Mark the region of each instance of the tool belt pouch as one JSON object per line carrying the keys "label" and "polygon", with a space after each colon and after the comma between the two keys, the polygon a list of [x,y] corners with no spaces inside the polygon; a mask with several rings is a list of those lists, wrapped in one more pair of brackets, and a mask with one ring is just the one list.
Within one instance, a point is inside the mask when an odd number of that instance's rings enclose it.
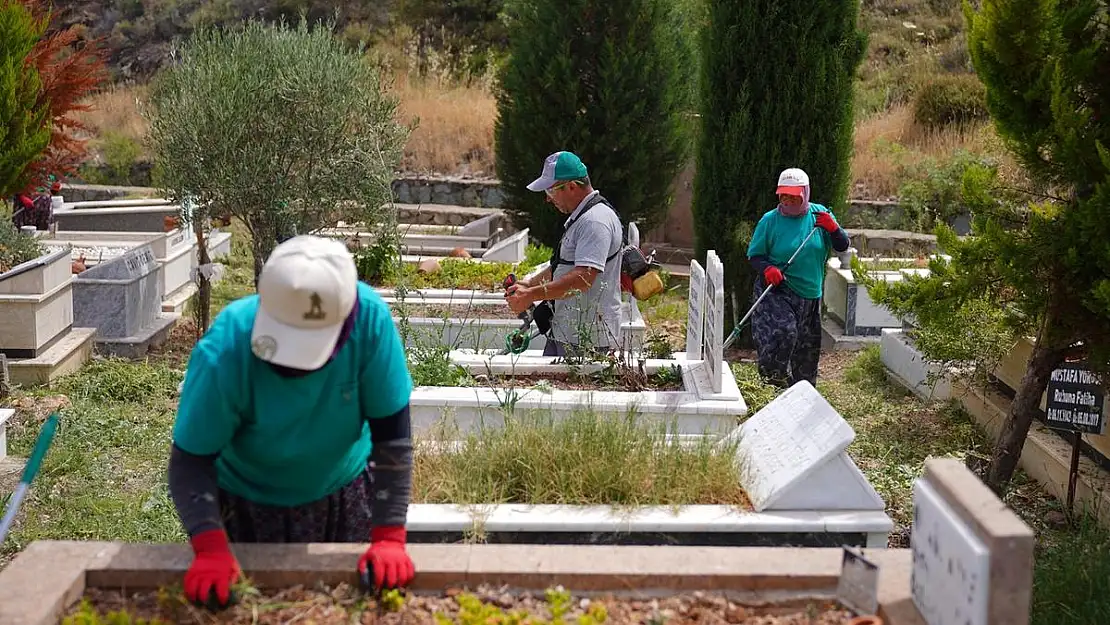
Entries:
{"label": "tool belt pouch", "polygon": [[548,301],[542,301],[536,305],[533,314],[533,320],[536,324],[537,328],[543,335],[547,335],[551,329],[551,322],[553,315],[553,310],[552,303]]}

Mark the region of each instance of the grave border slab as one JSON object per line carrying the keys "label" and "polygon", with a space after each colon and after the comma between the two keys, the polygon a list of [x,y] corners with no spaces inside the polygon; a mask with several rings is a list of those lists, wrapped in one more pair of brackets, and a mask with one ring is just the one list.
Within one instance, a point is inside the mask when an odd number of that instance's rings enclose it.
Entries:
{"label": "grave border slab", "polygon": [[[538,591],[558,583],[577,593],[627,594],[632,588],[643,594],[706,592],[727,592],[738,600],[770,601],[801,597],[832,598],[835,594],[842,563],[841,548],[775,548],[558,546],[459,544],[455,545],[411,545],[409,549],[418,573],[410,589],[415,592],[436,592],[452,587],[492,584]],[[29,545],[0,575],[0,625],[57,625],[62,615],[79,600],[87,587],[125,587],[132,591],[179,583],[192,558],[188,545],[63,541],[36,541]],[[240,545],[233,548],[246,574],[261,588],[319,582],[357,584],[355,565],[366,545],[356,544]],[[862,555],[879,565],[879,615],[887,625],[924,625],[910,598],[911,553],[907,550],[864,550]]]}

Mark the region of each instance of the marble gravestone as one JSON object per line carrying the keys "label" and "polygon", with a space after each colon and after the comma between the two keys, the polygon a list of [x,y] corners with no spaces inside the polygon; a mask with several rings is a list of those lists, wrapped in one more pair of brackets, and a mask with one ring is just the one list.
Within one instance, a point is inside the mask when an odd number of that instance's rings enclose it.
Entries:
{"label": "marble gravestone", "polygon": [[686,359],[691,360],[702,360],[704,344],[703,339],[703,330],[704,326],[703,315],[704,310],[703,301],[705,294],[705,272],[697,260],[691,259],[690,266],[687,324],[686,329]]}
{"label": "marble gravestone", "polygon": [[74,326],[97,328],[95,344],[98,352],[127,357],[141,357],[150,346],[164,342],[177,319],[176,315],[162,314],[162,291],[159,280],[161,269],[150,245],[145,243],[109,261],[96,265],[73,278]]}
{"label": "marble gravestone", "polygon": [[803,380],[792,386],[738,427],[724,440],[737,442],[737,462],[742,484],[756,511],[807,510],[851,510],[858,511],[885,510],[885,504],[845,450],[855,437],[855,431],[812,385]]}
{"label": "marble gravestone", "polygon": [[914,510],[911,537],[914,566],[911,584],[913,601],[928,623],[938,625],[988,625],[988,593],[990,582],[990,554],[985,544],[956,514],[928,482],[918,479],[913,488]]}
{"label": "marble gravestone", "polygon": [[714,250],[708,250],[707,257],[704,304],[704,360],[713,393],[721,393],[722,389],[723,346],[724,340],[724,286],[723,265]]}

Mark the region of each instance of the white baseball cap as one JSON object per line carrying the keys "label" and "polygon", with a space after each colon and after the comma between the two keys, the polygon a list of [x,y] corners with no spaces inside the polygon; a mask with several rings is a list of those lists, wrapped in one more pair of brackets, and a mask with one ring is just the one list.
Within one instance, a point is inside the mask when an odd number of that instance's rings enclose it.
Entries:
{"label": "white baseball cap", "polygon": [[277,365],[304,370],[314,370],[324,365],[332,353],[346,319],[356,303],[358,276],[353,256],[342,242],[334,239],[309,235],[300,235],[287,240],[276,247],[265,263],[259,279],[259,305],[254,322],[251,339],[252,352],[261,359]]}
{"label": "white baseball cap", "polygon": [[804,189],[810,185],[808,176],[802,169],[796,168],[790,168],[781,172],[778,181],[778,186],[776,194],[785,194],[803,196]]}

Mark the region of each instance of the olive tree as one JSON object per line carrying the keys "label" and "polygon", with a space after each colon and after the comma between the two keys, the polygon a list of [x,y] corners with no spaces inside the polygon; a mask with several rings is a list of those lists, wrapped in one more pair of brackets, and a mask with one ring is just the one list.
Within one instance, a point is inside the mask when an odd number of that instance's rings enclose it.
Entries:
{"label": "olive tree", "polygon": [[251,235],[256,280],[269,253],[283,237],[316,231],[341,219],[373,225],[382,219],[391,200],[392,173],[401,156],[408,129],[396,121],[396,100],[386,93],[377,67],[360,49],[352,50],[333,34],[331,24],[309,25],[303,17],[296,27],[251,20],[234,30],[200,29],[171,54],[171,61],[155,79],[151,93],[151,146],[161,185],[170,197],[190,200],[197,209],[184,214],[203,244],[202,222],[211,214],[230,215],[243,223]]}

